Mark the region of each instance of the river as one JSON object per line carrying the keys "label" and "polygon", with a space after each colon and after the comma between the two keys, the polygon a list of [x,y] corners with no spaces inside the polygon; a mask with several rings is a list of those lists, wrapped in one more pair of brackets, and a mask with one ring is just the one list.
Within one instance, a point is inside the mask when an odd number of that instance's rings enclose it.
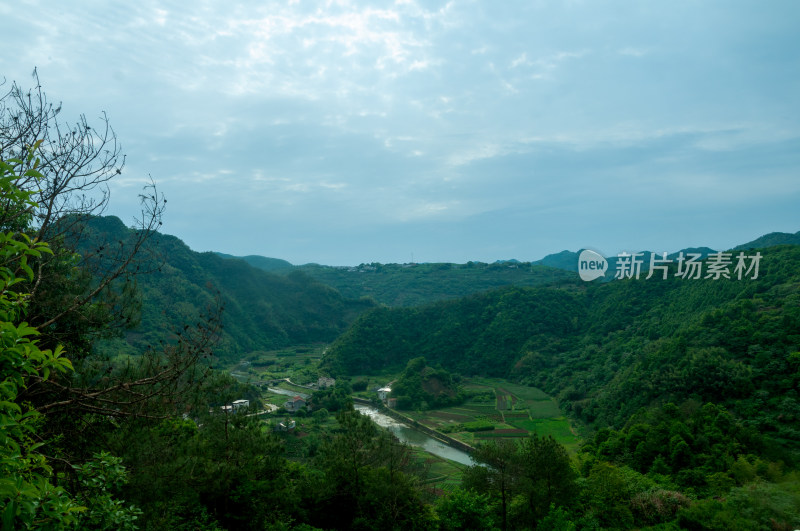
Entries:
{"label": "river", "polygon": [[[451,447],[392,418],[381,413],[374,408],[360,404],[355,404],[355,408],[360,412],[368,416],[378,425],[388,429],[401,441],[416,447],[419,447],[434,455],[470,466],[476,464],[467,453]],[[299,396],[305,399],[311,396],[305,393],[276,388],[268,388],[268,392],[289,396]]]}
{"label": "river", "polygon": [[382,427],[389,429],[399,440],[415,447],[419,447],[432,454],[470,466],[476,464],[467,453],[451,447],[396,420],[383,414],[371,407],[359,404],[355,404],[355,409],[368,416],[377,424]]}

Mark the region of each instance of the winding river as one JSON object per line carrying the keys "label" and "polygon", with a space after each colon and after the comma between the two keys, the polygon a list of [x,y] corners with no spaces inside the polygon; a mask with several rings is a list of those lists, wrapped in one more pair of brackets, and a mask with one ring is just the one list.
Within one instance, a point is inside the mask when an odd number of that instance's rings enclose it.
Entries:
{"label": "winding river", "polygon": [[396,420],[381,413],[374,408],[360,404],[355,404],[355,409],[371,418],[374,422],[380,426],[389,429],[401,441],[414,446],[419,447],[430,453],[440,457],[467,465],[474,465],[475,463],[468,454],[462,451],[451,447]]}
{"label": "winding river", "polygon": [[[362,404],[355,404],[355,409],[371,418],[376,424],[391,431],[401,441],[413,446],[418,447],[434,455],[470,466],[476,464],[467,453],[451,447],[388,416],[381,413],[376,409]],[[268,392],[289,396],[300,396],[307,399],[310,395],[305,393],[277,388],[269,388]]]}

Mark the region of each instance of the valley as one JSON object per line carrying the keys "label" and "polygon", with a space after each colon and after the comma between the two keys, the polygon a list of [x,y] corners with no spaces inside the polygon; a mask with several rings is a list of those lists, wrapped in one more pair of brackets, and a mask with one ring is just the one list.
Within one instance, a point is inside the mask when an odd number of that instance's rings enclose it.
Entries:
{"label": "valley", "polygon": [[[448,504],[468,501],[497,526],[506,518],[512,527],[561,518],[579,529],[667,529],[675,525],[699,528],[709,522],[743,521],[746,529],[769,522],[800,523],[797,474],[800,452],[796,390],[800,383],[800,246],[783,244],[784,236],[768,235],[757,278],[681,278],[673,263],[664,278],[583,283],[575,273],[532,263],[369,265],[348,270],[321,267],[316,276],[278,261],[254,260],[274,273],[249,265],[247,261],[192,251],[175,237],[155,234],[148,245],[164,259],[159,270],[137,277],[136,290],[117,288],[128,309],[127,324],[70,348],[90,348],[74,359],[82,381],[102,382],[132,370],[154,375],[163,364],[192,360],[170,384],[174,399],[148,403],[148,417],[105,427],[99,418],[84,417],[107,435],[101,447],[113,451],[132,472],[122,494],[142,506],[147,521],[157,521],[164,508],[142,493],[179,491],[186,501],[189,518],[200,522],[208,509],[233,528],[252,511],[272,517],[226,489],[261,487],[263,507],[280,508],[302,521],[343,528],[359,514],[385,515],[381,499],[388,495],[405,504],[407,519],[457,514]],[[123,246],[135,235],[114,218],[92,219],[82,241],[89,246],[113,237]],[[207,470],[219,469],[224,487],[216,491],[216,476],[201,479],[202,492],[175,485],[201,461]],[[153,448],[173,458],[153,462],[141,448]],[[340,496],[359,502],[341,511]],[[337,288],[322,281],[326,274],[340,284]],[[265,487],[267,477],[283,478]],[[503,506],[508,495],[517,505]]]}

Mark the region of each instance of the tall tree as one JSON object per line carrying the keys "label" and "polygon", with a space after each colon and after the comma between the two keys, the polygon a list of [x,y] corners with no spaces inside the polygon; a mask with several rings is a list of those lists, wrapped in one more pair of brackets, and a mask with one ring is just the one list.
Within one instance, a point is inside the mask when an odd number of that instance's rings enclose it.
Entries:
{"label": "tall tree", "polygon": [[486,493],[499,501],[499,510],[502,530],[506,530],[508,526],[508,505],[518,484],[518,446],[516,442],[504,439],[480,445],[472,455],[473,460],[487,466],[475,465],[466,470],[463,477],[463,487],[482,493]]}
{"label": "tall tree", "polygon": [[557,506],[569,507],[577,495],[577,474],[572,465],[566,449],[551,436],[544,437],[535,433],[529,438],[524,440],[520,447],[520,469],[521,475],[520,490],[528,501],[530,523],[533,527],[547,515],[552,505]]}

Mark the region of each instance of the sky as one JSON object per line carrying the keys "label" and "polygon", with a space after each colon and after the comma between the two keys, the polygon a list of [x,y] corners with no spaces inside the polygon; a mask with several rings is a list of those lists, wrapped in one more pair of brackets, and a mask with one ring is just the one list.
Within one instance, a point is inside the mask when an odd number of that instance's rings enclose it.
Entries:
{"label": "sky", "polygon": [[177,236],[194,250],[281,258],[292,262],[329,264],[535,260],[557,251],[590,248],[611,256],[624,251],[671,252],[698,245],[724,250],[771,232],[800,231],[800,3],[792,0],[623,1],[318,1],[0,0],[0,80],[30,88],[34,67],[50,100],[63,102],[62,118],[72,120],[82,112],[92,124],[106,111],[127,157],[125,169],[112,183],[108,213],[132,224],[141,188],[151,176],[168,200],[162,232]]}

